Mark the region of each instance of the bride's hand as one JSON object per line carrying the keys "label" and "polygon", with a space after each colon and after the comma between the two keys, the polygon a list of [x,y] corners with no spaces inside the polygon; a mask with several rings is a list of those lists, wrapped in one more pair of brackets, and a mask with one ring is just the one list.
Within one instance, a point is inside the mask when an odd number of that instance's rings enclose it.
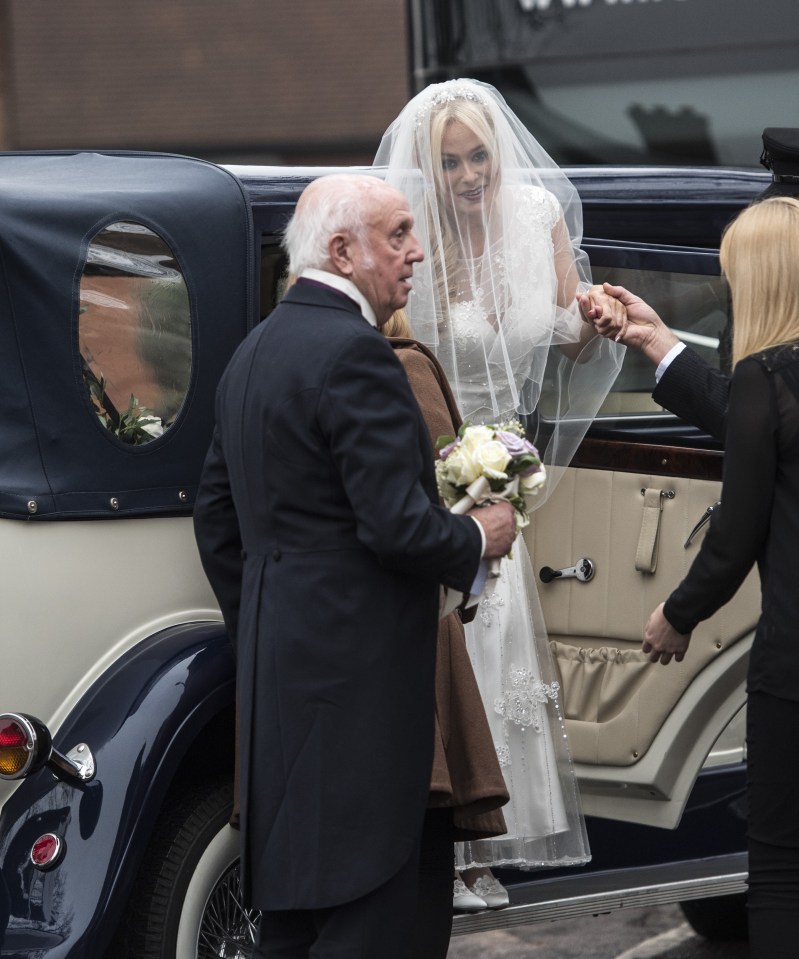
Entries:
{"label": "bride's hand", "polygon": [[600,335],[622,341],[627,328],[627,313],[626,308],[620,299],[609,294],[602,285],[594,285],[585,292],[577,295],[577,299],[585,322],[589,323]]}

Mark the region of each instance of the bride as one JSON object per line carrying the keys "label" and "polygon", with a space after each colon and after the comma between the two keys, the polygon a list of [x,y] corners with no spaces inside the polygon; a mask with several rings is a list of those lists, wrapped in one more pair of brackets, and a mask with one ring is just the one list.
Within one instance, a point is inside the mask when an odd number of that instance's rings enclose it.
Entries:
{"label": "bride", "polygon": [[[590,290],[588,260],[578,247],[582,237],[582,210],[577,191],[491,85],[463,79],[431,85],[410,101],[384,135],[374,163],[387,168],[387,180],[406,194],[416,217],[415,230],[425,251],[425,261],[414,269],[414,290],[406,310],[416,338],[434,351],[449,379],[465,422],[499,422],[510,417],[528,417],[528,429],[545,418],[548,428],[543,455],[549,483],[534,505],[539,508],[571,457],[619,371],[624,348],[598,336],[582,315],[577,296]],[[466,629],[467,643],[511,800],[504,809],[508,833],[496,839],[457,844],[456,867],[460,871],[490,866],[532,867],[584,863],[590,856],[561,710],[558,676],[550,652],[528,554],[520,537],[510,558],[503,561],[495,592],[482,600],[477,617]],[[503,890],[483,868],[473,890],[492,906],[508,902]],[[591,294],[595,312],[617,311],[619,307],[594,289]]]}

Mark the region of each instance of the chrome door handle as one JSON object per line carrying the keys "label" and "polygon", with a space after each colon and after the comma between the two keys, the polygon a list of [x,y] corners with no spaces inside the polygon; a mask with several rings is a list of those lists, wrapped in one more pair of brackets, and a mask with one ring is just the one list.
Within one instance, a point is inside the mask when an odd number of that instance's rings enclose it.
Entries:
{"label": "chrome door handle", "polygon": [[547,566],[543,567],[539,572],[539,577],[543,583],[548,583],[557,578],[575,578],[582,582],[587,582],[593,578],[595,571],[595,567],[593,561],[587,558],[580,558],[574,566],[557,570]]}
{"label": "chrome door handle", "polygon": [[684,548],[687,549],[691,544],[693,540],[698,533],[710,520],[713,513],[720,506],[720,501],[717,501],[706,509],[692,530],[684,544]]}

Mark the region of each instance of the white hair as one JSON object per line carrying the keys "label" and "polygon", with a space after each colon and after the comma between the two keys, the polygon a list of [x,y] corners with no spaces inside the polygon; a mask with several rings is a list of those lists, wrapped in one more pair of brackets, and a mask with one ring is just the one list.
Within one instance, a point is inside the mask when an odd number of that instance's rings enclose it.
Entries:
{"label": "white hair", "polygon": [[289,273],[297,275],[307,268],[324,269],[329,263],[328,244],[331,236],[339,232],[348,232],[363,243],[365,238],[364,214],[375,188],[386,187],[382,180],[367,174],[329,174],[312,182],[303,193],[284,234],[283,245],[289,257]]}

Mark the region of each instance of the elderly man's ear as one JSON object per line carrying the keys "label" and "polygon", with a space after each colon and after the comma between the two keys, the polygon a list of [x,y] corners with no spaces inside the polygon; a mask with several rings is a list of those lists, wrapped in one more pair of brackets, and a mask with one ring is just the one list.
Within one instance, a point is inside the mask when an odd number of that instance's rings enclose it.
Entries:
{"label": "elderly man's ear", "polygon": [[328,242],[328,252],[330,261],[336,272],[345,277],[350,277],[353,272],[353,266],[350,247],[351,239],[347,233],[335,233],[330,238]]}

